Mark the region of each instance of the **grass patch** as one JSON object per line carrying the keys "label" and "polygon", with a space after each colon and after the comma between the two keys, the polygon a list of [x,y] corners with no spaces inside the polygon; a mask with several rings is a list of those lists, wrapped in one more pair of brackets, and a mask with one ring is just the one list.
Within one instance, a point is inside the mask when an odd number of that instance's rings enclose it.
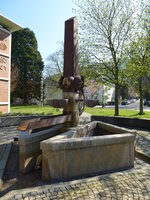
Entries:
{"label": "grass patch", "polygon": [[24,105],[22,106],[11,106],[10,110],[10,114],[8,115],[43,115],[56,114],[54,115],[62,114],[62,110],[61,109],[57,109],[50,106],[45,106],[41,107],[43,106],[33,105]]}
{"label": "grass patch", "polygon": [[[93,115],[102,116],[114,116],[115,111],[114,108],[93,108],[85,107],[85,112],[86,112]],[[143,115],[140,115],[139,112],[140,111],[132,110],[119,109],[119,116],[126,117],[142,118],[150,118],[150,113],[149,111],[145,111]]]}
{"label": "grass patch", "polygon": [[[46,106],[46,105],[42,107],[43,106],[33,105],[24,105],[22,106],[11,106],[11,112],[9,113],[4,114],[0,113],[0,116],[8,116],[25,115],[47,115],[51,114],[55,115],[62,114],[62,109],[57,109],[50,106]],[[85,109],[84,111],[90,114],[100,116],[114,116],[114,108],[93,108],[85,107]],[[119,109],[119,116],[126,117],[143,118],[150,118],[150,112],[148,111],[144,111],[146,112],[142,115],[139,115],[139,111],[133,110],[131,110]]]}

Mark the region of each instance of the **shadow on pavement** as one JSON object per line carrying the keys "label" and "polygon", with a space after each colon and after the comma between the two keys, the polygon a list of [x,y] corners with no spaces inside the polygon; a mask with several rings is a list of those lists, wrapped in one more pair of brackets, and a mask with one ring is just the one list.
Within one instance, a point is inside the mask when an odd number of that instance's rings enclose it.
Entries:
{"label": "shadow on pavement", "polygon": [[41,167],[38,169],[30,172],[26,174],[23,174],[19,172],[19,147],[17,143],[14,143],[10,154],[4,174],[3,178],[3,182],[4,182],[0,196],[1,197],[9,192],[13,190],[24,189],[26,188],[39,186],[45,184],[41,181],[42,179],[42,174]]}

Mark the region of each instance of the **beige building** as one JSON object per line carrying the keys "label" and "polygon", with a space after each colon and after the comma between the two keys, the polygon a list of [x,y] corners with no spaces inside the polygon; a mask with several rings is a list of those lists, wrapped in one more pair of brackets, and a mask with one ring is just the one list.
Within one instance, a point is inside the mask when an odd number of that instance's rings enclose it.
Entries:
{"label": "beige building", "polygon": [[114,101],[115,97],[115,88],[112,86],[106,86],[102,83],[98,83],[97,85],[97,83],[93,81],[89,81],[87,85],[84,90],[85,95],[86,99],[98,99],[99,101],[100,102],[104,104]]}
{"label": "beige building", "polygon": [[11,64],[11,36],[12,32],[14,32],[20,30],[22,27],[12,21],[0,14],[0,112],[10,112],[10,90]]}

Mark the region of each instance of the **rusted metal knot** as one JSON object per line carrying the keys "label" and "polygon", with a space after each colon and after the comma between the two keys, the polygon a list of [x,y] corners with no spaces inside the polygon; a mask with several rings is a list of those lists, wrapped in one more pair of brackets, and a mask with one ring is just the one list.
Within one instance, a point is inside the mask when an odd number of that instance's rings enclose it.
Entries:
{"label": "rusted metal knot", "polygon": [[84,86],[84,79],[83,77],[79,75],[74,75],[76,76],[70,76],[66,77],[62,76],[59,81],[59,86],[63,91],[68,92],[77,92],[83,88]]}

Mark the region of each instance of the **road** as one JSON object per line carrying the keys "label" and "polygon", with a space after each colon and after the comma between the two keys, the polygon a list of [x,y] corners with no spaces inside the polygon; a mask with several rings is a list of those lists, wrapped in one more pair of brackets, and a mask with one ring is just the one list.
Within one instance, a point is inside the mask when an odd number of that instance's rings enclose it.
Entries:
{"label": "road", "polygon": [[[135,102],[128,105],[119,105],[119,108],[126,109],[135,110],[139,110],[139,106],[140,100],[139,100],[135,101]],[[144,106],[144,111],[150,111],[150,107],[146,106]]]}
{"label": "road", "polygon": [[[135,102],[128,105],[119,105],[119,108],[124,109],[135,110],[139,110],[139,105],[140,101],[139,100],[135,101]],[[146,106],[144,106],[144,111],[150,111],[150,107]],[[114,108],[114,106],[106,106],[106,108],[109,107],[107,108],[111,107],[109,108]],[[99,107],[101,106],[97,106],[95,107]]]}

